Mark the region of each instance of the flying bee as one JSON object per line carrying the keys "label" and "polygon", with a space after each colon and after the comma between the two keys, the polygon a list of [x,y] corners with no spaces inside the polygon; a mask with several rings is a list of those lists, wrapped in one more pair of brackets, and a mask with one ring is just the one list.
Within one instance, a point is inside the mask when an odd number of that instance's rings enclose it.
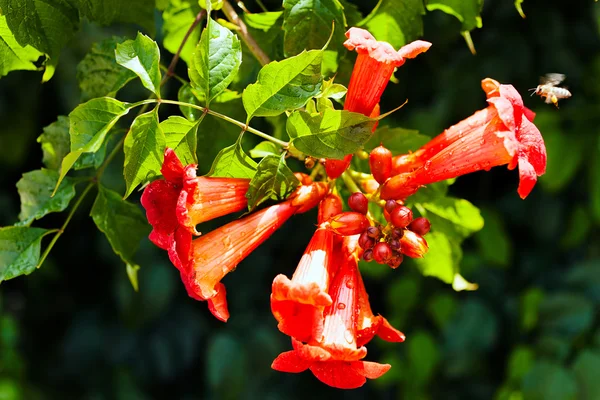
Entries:
{"label": "flying bee", "polygon": [[553,73],[549,73],[540,78],[540,84],[536,88],[528,89],[534,92],[532,94],[536,94],[545,99],[545,103],[549,104],[552,103],[558,108],[558,100],[571,97],[570,91],[565,88],[559,87],[558,86],[565,78],[565,74]]}

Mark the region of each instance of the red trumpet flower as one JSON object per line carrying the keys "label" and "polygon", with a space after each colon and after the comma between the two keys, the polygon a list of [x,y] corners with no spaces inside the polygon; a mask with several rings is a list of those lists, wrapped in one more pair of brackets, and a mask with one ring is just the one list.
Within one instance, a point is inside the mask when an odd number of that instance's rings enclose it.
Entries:
{"label": "red trumpet flower", "polygon": [[396,158],[394,162],[394,173],[398,174],[381,186],[381,198],[386,199],[404,198],[415,192],[420,186],[481,170],[488,170],[492,167],[507,164],[509,169],[519,166],[520,180],[518,191],[521,198],[525,198],[532,190],[539,176],[545,172],[546,162],[546,152],[542,136],[536,126],[532,122],[535,113],[523,106],[522,98],[512,85],[501,85],[490,78],[482,80],[482,87],[486,93],[489,106],[456,125],[449,128],[413,154]]}

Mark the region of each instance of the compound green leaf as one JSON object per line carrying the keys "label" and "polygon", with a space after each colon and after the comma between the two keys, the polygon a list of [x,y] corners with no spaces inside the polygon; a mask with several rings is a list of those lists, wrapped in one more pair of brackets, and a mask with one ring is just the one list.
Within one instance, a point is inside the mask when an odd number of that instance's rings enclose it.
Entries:
{"label": "compound green leaf", "polygon": [[285,159],[285,152],[280,156],[270,155],[265,156],[258,165],[256,172],[250,183],[250,186],[246,195],[248,199],[248,210],[252,210],[263,202],[270,199],[277,200],[284,200],[292,192],[296,189],[300,182],[286,164]]}
{"label": "compound green leaf", "polygon": [[117,45],[122,43],[127,39],[120,37],[113,37],[94,44],[90,50],[83,59],[77,66],[77,78],[82,94],[82,99],[87,100],[93,98],[105,96],[114,97],[120,89],[137,76],[132,71],[118,64],[115,58],[115,52]]}
{"label": "compound green leaf", "polygon": [[19,219],[23,225],[28,225],[33,221],[42,217],[52,212],[59,212],[65,210],[71,200],[75,195],[75,183],[67,178],[62,181],[53,197],[52,196],[53,191],[57,184],[59,173],[56,171],[45,169],[26,172],[16,184],[21,202],[21,211],[19,215]]}
{"label": "compound green leaf", "polygon": [[173,149],[184,165],[193,164],[197,164],[196,150],[197,144],[197,135],[198,127],[201,121],[196,122],[192,122],[180,116],[170,116],[168,119],[161,122],[160,126],[164,133],[166,141],[166,147]]}
{"label": "compound green leaf", "polygon": [[160,85],[161,77],[159,65],[160,61],[160,53],[157,43],[147,36],[139,32],[135,40],[128,40],[122,43],[117,44],[115,54],[117,63],[134,72],[140,78],[143,85],[149,90],[156,94],[160,98]]}
{"label": "compound green leaf", "polygon": [[359,23],[359,26],[366,29],[378,40],[388,42],[396,49],[422,36],[423,34],[423,27],[422,16],[425,12],[422,0],[405,0],[401,1],[391,0],[380,0],[374,9],[364,20]]}
{"label": "compound green leaf", "polygon": [[257,166],[256,162],[249,157],[244,151],[241,145],[243,135],[240,135],[234,145],[224,148],[220,151],[215,159],[207,176],[241,178],[253,178],[256,172]]}
{"label": "compound green leaf", "polygon": [[36,269],[40,257],[41,239],[49,231],[45,229],[20,226],[0,227],[0,282],[22,275],[28,275]]}
{"label": "compound green leaf", "polygon": [[344,110],[325,109],[324,113],[312,114],[302,111],[296,111],[287,119],[286,130],[292,141],[293,146],[305,154],[318,158],[324,157],[329,158],[341,159],[346,155],[357,151],[372,136],[372,130],[376,120],[358,113],[354,113]]}
{"label": "compound green leaf", "polygon": [[166,144],[165,135],[159,123],[158,116],[158,107],[153,110],[140,115],[135,119],[131,126],[130,131],[125,140],[124,147],[124,153],[125,157],[124,166],[124,175],[127,189],[124,198],[128,197],[137,186],[150,180],[160,174],[160,170],[162,166]]}
{"label": "compound green leaf", "polygon": [[344,34],[346,26],[346,21],[344,16],[343,7],[338,0],[284,0],[283,4],[284,10],[284,17],[283,28],[285,32],[284,39],[284,52],[286,56],[293,56],[305,50],[316,49],[322,48],[327,42],[331,35],[332,23],[335,23],[332,41],[340,47],[345,39]]}
{"label": "compound green leaf", "polygon": [[136,264],[131,261],[138,247],[141,240],[149,234],[150,228],[140,207],[124,200],[121,195],[100,185],[99,191],[91,211],[91,215],[98,229],[105,234],[114,252],[119,255],[126,264],[131,264],[134,268]]}
{"label": "compound green leaf", "polygon": [[242,56],[241,44],[238,38],[228,29],[222,26],[210,18],[207,19],[207,27],[203,30],[200,41],[197,46],[190,63],[189,74],[192,87],[197,90],[206,100],[206,106],[218,95],[224,91],[234,79],[241,64]]}
{"label": "compound green leaf", "polygon": [[5,16],[0,14],[0,77],[4,76],[14,70],[38,70],[37,66],[34,63],[44,54],[29,45],[21,46],[16,40],[8,27]]}
{"label": "compound green leaf", "polygon": [[287,110],[293,110],[304,106],[309,99],[318,94],[321,88],[322,77],[320,73],[323,56],[323,50],[311,50],[281,61],[274,61],[264,66],[260,71],[256,83],[247,86],[242,95],[243,104],[248,116],[248,121],[255,116],[276,116]]}

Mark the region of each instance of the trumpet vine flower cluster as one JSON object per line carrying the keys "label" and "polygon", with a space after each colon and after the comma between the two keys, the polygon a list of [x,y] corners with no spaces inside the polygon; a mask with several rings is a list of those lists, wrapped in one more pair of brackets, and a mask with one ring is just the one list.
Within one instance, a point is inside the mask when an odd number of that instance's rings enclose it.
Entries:
{"label": "trumpet vine flower cluster", "polygon": [[[534,114],[524,106],[521,97],[513,87],[488,78],[481,82],[489,105],[448,129],[414,152],[395,156],[382,145],[372,150],[369,156],[370,175],[358,182],[365,192],[355,191],[346,200],[351,211],[343,212],[342,198],[331,183],[349,167],[352,153],[343,160],[323,160],[327,176],[316,182],[307,175],[296,173],[301,184],[286,200],[242,217],[205,234],[197,231],[196,224],[246,209],[249,179],[197,177],[195,165],[183,166],[172,149],[166,149],[162,171],[163,178],[150,183],[143,193],[142,202],[153,229],[149,239],[159,247],[166,250],[190,296],[207,302],[210,312],[224,322],[229,318],[225,287],[221,280],[291,217],[318,206],[318,219],[315,232],[291,278],[281,274],[274,278],[270,299],[271,309],[279,330],[290,338],[292,350],[282,353],[273,361],[272,369],[295,374],[309,369],[320,381],[337,388],[355,388],[386,373],[392,366],[366,360],[368,343],[376,336],[390,342],[404,342],[405,336],[382,316],[373,314],[358,264],[360,259],[399,268],[405,257],[425,257],[429,247],[425,238],[432,225],[425,217],[414,218],[412,210],[405,205],[405,199],[418,191],[424,185],[501,165],[519,169],[519,194],[523,199],[530,193],[537,179],[545,171],[546,155],[543,139],[533,122]],[[395,68],[428,49],[431,43],[416,41],[395,52],[389,44],[377,41],[365,30],[353,28],[347,32],[346,48],[358,52],[345,103],[344,109],[370,116],[379,114],[379,100]],[[385,221],[376,221],[369,211],[369,204],[381,207]]]}

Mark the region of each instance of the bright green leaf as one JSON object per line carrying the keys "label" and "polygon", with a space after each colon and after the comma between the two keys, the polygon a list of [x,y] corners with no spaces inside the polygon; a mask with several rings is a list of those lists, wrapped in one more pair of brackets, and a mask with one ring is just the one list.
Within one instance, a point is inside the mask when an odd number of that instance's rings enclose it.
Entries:
{"label": "bright green leaf", "polygon": [[461,31],[470,31],[476,28],[482,28],[482,23],[480,15],[483,5],[483,0],[431,0],[426,2],[427,11],[440,10],[457,18],[462,24]]}
{"label": "bright green leaf", "polygon": [[19,219],[23,225],[28,225],[33,221],[41,218],[51,212],[59,212],[65,210],[71,200],[75,195],[75,183],[67,178],[63,180],[53,197],[51,196],[59,178],[58,172],[46,169],[26,172],[16,185],[20,196],[21,204],[21,211],[19,215]]}
{"label": "bright green leaf", "polygon": [[147,36],[139,32],[135,40],[128,40],[122,43],[117,44],[115,54],[117,63],[134,72],[140,78],[143,85],[149,90],[156,94],[160,98],[160,86],[161,76],[159,67],[160,59],[160,53],[157,43]]}
{"label": "bright green leaf", "polygon": [[282,17],[283,13],[282,11],[277,11],[273,12],[251,13],[244,13],[244,20],[247,26],[254,29],[261,30],[267,32],[275,26],[277,26],[279,21]]}
{"label": "bright green leaf", "polygon": [[[444,197],[432,202],[425,203],[421,203],[418,208],[425,217],[429,218],[436,230],[440,229],[446,232],[456,232],[460,238],[465,238],[471,234],[482,229],[484,224],[484,220],[481,216],[479,209],[465,199],[460,199],[449,197]],[[454,227],[451,229],[446,229],[442,225],[450,224]]]}
{"label": "bright green leaf", "polygon": [[343,11],[343,7],[338,0],[283,0],[284,16],[283,28],[285,32],[284,41],[284,52],[286,56],[292,56],[298,54],[304,50],[317,49],[322,48],[328,41],[334,23],[335,25],[332,40],[339,48],[345,39],[344,34],[346,26],[346,22]]}
{"label": "bright green leaf", "polygon": [[496,211],[492,209],[483,209],[482,215],[485,222],[484,226],[475,236],[479,249],[480,253],[484,260],[492,264],[504,267],[508,267],[512,259],[512,243],[505,227],[504,222],[500,214]]}
{"label": "bright green leaf", "polygon": [[279,155],[279,147],[272,142],[268,141],[263,141],[249,151],[251,158],[263,158],[270,155]]}
{"label": "bright green leaf", "polygon": [[242,96],[244,107],[248,116],[248,121],[255,116],[276,116],[287,110],[293,110],[304,106],[309,99],[319,93],[321,86],[322,78],[320,74],[323,50],[311,50],[281,61],[275,61],[266,65],[260,70],[257,82],[246,87]]}
{"label": "bright green leaf", "polygon": [[526,17],[524,13],[522,8],[522,4],[524,0],[515,0],[514,5],[515,3],[515,7],[522,18],[526,18]]}
{"label": "bright green leaf", "polygon": [[600,353],[596,351],[585,350],[579,354],[573,365],[573,371],[578,384],[578,399],[583,400],[594,400],[600,398],[600,381],[598,378],[598,373],[600,370]]}
{"label": "bright green leaf", "polygon": [[13,34],[17,42],[22,46],[30,45],[39,51],[47,54],[52,58],[58,57],[60,51],[69,41],[79,28],[79,13],[70,0],[0,0],[0,8],[6,20],[8,27]]}
{"label": "bright green leaf", "polygon": [[115,52],[117,45],[124,42],[126,38],[118,37],[112,37],[101,42],[95,43],[83,59],[77,66],[77,78],[82,94],[82,98],[86,100],[93,98],[105,96],[114,97],[120,89],[136,76],[133,72],[117,63],[115,59]]}
{"label": "bright green leaf", "polygon": [[198,127],[201,121],[196,122],[192,122],[180,116],[170,116],[168,119],[161,122],[160,127],[164,133],[166,143],[166,147],[173,149],[181,161],[184,165],[193,164],[197,164],[196,150],[197,144],[197,135]]}
{"label": "bright green leaf", "polygon": [[315,96],[317,98],[327,98],[331,99],[340,100],[345,96],[347,92],[347,88],[345,86],[333,82],[334,80],[332,77],[331,79],[323,81],[320,93]]}
{"label": "bright green leaf", "polygon": [[[179,48],[185,36],[194,22],[198,13],[201,12],[197,2],[191,2],[183,0],[171,0],[163,15],[163,32],[164,36],[163,45],[170,52],[175,54]],[[189,65],[197,43],[199,42],[201,29],[201,25],[199,23],[190,34],[183,48],[180,53],[180,57]]]}
{"label": "bright green leaf", "polygon": [[139,291],[138,274],[140,267],[139,265],[135,265],[128,263],[126,263],[126,272],[132,286],[137,293]]}
{"label": "bright green leaf", "polygon": [[425,12],[422,0],[405,0],[399,2],[395,0],[380,0],[372,11],[363,21],[359,23],[359,26],[368,30],[377,40],[387,42],[397,49],[423,35],[423,27],[422,16]]}
{"label": "bright green leaf", "polygon": [[37,66],[34,64],[43,54],[31,46],[28,45],[22,46],[16,41],[6,22],[6,18],[4,15],[0,15],[0,77],[5,75],[14,70],[37,70]]}
{"label": "bright green leaf", "polygon": [[92,21],[102,25],[110,25],[116,22],[127,23],[133,23],[142,26],[149,34],[153,36],[155,32],[154,11],[155,5],[153,1],[145,0],[129,0],[125,1],[119,0],[74,0],[82,15]]}
{"label": "bright green leaf", "polygon": [[158,115],[158,107],[153,110],[140,115],[135,119],[131,126],[130,131],[125,140],[124,147],[125,160],[124,163],[124,175],[127,188],[124,197],[128,197],[139,184],[143,184],[160,174],[160,170],[162,166],[166,144],[165,134],[159,124]]}
{"label": "bright green leaf", "polygon": [[250,183],[250,186],[246,195],[248,202],[248,210],[252,210],[263,202],[270,199],[283,201],[288,195],[296,189],[300,182],[286,164],[285,159],[285,152],[281,156],[271,155],[264,157],[258,165],[256,172]]}
{"label": "bright green leaf", "polygon": [[241,44],[238,38],[228,29],[222,26],[210,18],[207,19],[207,27],[203,30],[200,41],[192,58],[190,63],[189,74],[192,87],[197,90],[206,100],[207,106],[214,98],[225,90],[233,80],[241,64],[242,57]]}
{"label": "bright green leaf", "polygon": [[207,176],[241,178],[253,178],[254,174],[256,173],[257,165],[244,151],[241,145],[243,135],[240,135],[234,145],[224,148],[220,151],[215,159]]}
{"label": "bright green leaf", "polygon": [[44,229],[18,226],[0,227],[0,282],[22,275],[28,275],[36,269],[40,256],[41,240],[48,230]]}
{"label": "bright green leaf", "polygon": [[565,369],[560,365],[544,361],[541,361],[534,364],[532,368],[523,379],[522,388],[524,399],[531,400],[575,400],[577,392],[576,384],[571,373]]}
{"label": "bright green leaf", "polygon": [[399,154],[406,154],[410,151],[415,151],[430,140],[428,136],[419,134],[419,131],[402,128],[392,128],[388,126],[378,127],[378,128],[373,136],[365,145],[365,150],[369,151],[382,144],[391,151],[394,155]]}
{"label": "bright green leaf", "polygon": [[94,203],[90,214],[99,230],[105,234],[114,252],[120,256],[123,261],[127,264],[135,265],[131,260],[136,252],[141,240],[148,235],[150,231],[150,227],[144,215],[139,206],[124,200],[119,194],[100,185],[98,194]]}
{"label": "bright green leaf", "polygon": [[69,153],[70,149],[69,128],[70,125],[69,118],[65,116],[58,116],[58,120],[43,128],[43,133],[38,137],[37,141],[41,144],[43,155],[42,163],[49,169],[58,170],[60,167],[61,162],[65,155]]}
{"label": "bright green leaf", "polygon": [[455,275],[458,271],[458,267],[454,261],[456,258],[455,249],[447,235],[441,232],[432,231],[427,235],[426,239],[429,246],[429,250],[425,257],[414,260],[421,273],[425,276],[432,276],[437,278],[448,284],[452,283]]}
{"label": "bright green leaf", "polygon": [[372,136],[372,129],[376,120],[360,114],[342,110],[327,109],[321,114],[311,114],[301,111],[294,112],[287,120],[286,129],[294,147],[308,155],[317,158],[329,158],[342,159],[345,155],[356,152]]}

